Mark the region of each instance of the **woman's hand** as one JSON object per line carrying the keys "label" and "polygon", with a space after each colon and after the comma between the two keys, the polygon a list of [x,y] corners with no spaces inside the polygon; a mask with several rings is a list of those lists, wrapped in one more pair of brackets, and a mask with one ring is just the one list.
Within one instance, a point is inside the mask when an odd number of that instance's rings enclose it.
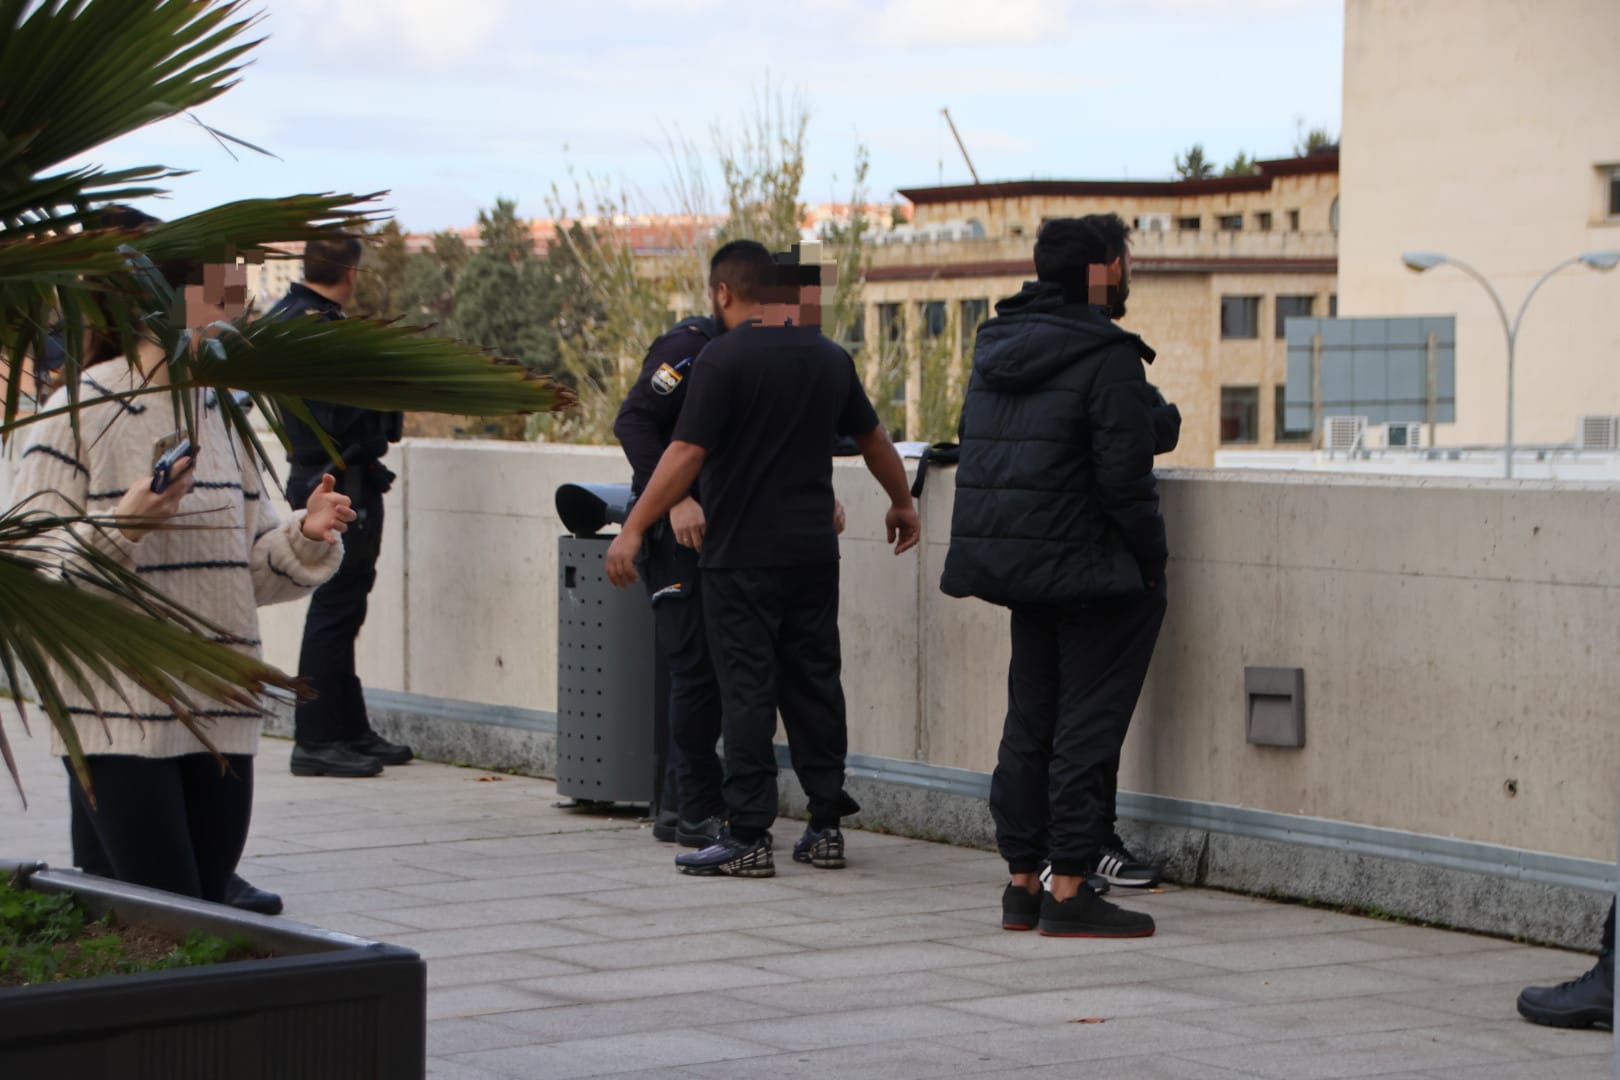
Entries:
{"label": "woman's hand", "polygon": [[181,501],[193,490],[195,482],[192,457],[183,457],[178,460],[171,471],[171,481],[162,493],[152,492],[150,482],[137,482],[128,489],[114,509],[113,514],[118,520],[118,528],[130,541],[139,541],[152,530],[160,527],[178,513]]}
{"label": "woman's hand", "polygon": [[309,497],[306,504],[306,512],[302,525],[303,536],[311,540],[323,540],[330,544],[336,544],[351,522],[357,519],[357,513],[352,509],[349,497],[335,491],[335,477],[329,473],[323,476],[319,484]]}

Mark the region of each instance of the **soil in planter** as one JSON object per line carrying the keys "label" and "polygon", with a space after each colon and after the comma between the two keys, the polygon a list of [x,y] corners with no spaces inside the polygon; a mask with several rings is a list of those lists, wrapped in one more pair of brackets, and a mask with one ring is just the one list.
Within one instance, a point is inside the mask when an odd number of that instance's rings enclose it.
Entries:
{"label": "soil in planter", "polygon": [[0,988],[24,986],[71,979],[181,968],[260,956],[248,945],[193,931],[183,942],[134,926],[114,926],[109,919],[94,919],[71,894],[49,894],[20,889],[0,881]]}

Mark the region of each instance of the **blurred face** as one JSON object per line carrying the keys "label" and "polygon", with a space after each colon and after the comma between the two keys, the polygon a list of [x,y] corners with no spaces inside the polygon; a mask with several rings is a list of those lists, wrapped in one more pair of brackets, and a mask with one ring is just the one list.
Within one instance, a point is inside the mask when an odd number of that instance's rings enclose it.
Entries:
{"label": "blurred face", "polygon": [[208,331],[210,336],[218,330],[212,324],[237,320],[245,313],[247,305],[246,267],[231,262],[231,264],[205,264],[203,283],[199,285],[188,285],[185,292],[186,300],[185,324],[190,328],[213,328]]}

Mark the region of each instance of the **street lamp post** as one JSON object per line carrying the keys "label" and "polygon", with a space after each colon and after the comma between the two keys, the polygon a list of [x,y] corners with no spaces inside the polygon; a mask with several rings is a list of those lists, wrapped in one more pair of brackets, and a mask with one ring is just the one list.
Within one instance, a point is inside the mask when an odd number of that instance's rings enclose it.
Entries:
{"label": "street lamp post", "polygon": [[1513,477],[1514,430],[1515,354],[1517,334],[1530,301],[1543,284],[1563,269],[1578,263],[1600,271],[1608,271],[1620,264],[1620,251],[1597,251],[1572,257],[1556,265],[1541,276],[1532,286],[1511,322],[1498,292],[1483,275],[1468,264],[1444,254],[1427,252],[1409,252],[1402,256],[1404,264],[1414,273],[1421,273],[1442,265],[1452,265],[1474,279],[1486,290],[1498,313],[1506,336],[1507,350],[1507,399],[1505,453],[1505,477]]}

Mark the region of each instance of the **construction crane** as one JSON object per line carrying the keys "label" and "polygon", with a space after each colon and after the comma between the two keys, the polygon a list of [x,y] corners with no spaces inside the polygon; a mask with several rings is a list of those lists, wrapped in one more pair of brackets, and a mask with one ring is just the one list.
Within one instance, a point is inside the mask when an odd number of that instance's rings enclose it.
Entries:
{"label": "construction crane", "polygon": [[944,107],[941,111],[948,124],[976,186],[981,184],[980,180],[963,141],[950,115],[948,107]]}

